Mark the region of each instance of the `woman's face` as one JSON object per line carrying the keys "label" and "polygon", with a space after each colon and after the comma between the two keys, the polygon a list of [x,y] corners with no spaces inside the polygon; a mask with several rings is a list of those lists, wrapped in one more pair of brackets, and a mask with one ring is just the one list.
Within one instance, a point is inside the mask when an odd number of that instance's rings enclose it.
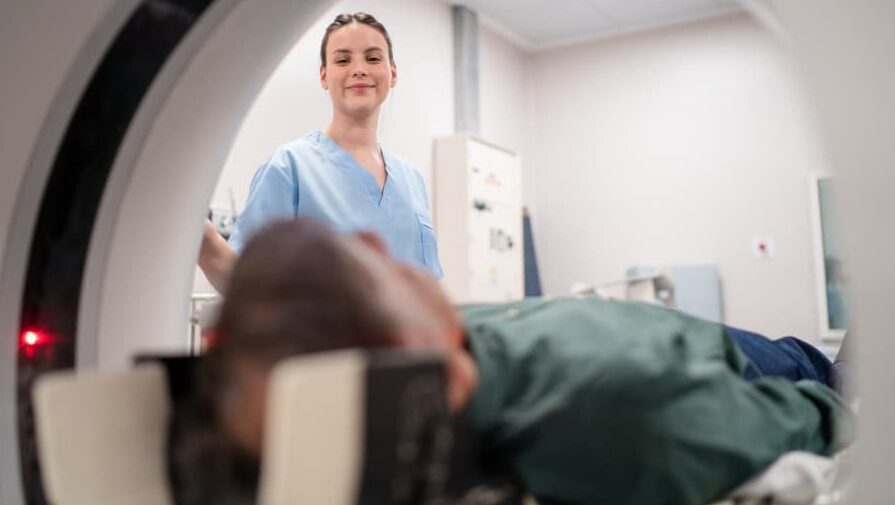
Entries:
{"label": "woman's face", "polygon": [[365,116],[377,111],[396,81],[396,66],[389,60],[387,43],[384,36],[376,29],[360,23],[353,23],[338,29],[331,33],[326,46],[326,66],[320,68],[320,77],[323,88],[329,91],[335,108],[339,112],[352,116]]}

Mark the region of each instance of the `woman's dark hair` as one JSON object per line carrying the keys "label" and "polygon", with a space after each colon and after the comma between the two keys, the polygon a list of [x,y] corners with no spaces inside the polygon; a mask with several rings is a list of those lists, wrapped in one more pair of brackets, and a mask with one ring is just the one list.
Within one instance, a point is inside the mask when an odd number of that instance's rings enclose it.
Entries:
{"label": "woman's dark hair", "polygon": [[389,35],[384,25],[373,16],[363,12],[357,12],[352,14],[346,13],[337,15],[333,21],[327,27],[320,46],[320,54],[321,66],[325,67],[327,63],[326,52],[327,44],[331,33],[344,26],[354,23],[360,23],[372,27],[381,33],[386,40],[389,62],[394,62],[392,43]]}

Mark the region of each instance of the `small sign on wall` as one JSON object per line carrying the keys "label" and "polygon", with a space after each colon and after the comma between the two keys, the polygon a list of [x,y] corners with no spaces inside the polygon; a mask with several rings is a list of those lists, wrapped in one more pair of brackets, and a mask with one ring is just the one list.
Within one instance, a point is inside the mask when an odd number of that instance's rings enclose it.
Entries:
{"label": "small sign on wall", "polygon": [[751,246],[753,255],[759,258],[770,259],[774,257],[776,253],[776,246],[774,238],[768,235],[757,235],[752,237],[752,246]]}

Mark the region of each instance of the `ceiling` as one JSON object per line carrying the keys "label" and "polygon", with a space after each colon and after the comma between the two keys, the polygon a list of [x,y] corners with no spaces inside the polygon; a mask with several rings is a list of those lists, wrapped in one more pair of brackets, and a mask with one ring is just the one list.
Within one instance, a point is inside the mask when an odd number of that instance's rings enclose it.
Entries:
{"label": "ceiling", "polygon": [[482,23],[510,37],[513,41],[529,50],[540,50],[593,39],[604,38],[659,26],[715,16],[740,10],[740,0],[455,0],[450,3],[465,5],[479,14]]}

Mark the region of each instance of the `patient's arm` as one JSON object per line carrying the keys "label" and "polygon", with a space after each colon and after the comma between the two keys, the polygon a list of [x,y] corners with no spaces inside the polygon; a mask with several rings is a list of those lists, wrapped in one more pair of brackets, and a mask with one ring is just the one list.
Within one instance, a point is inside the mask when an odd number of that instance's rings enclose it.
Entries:
{"label": "patient's arm", "polygon": [[[526,488],[543,504],[640,503],[691,504],[715,502],[789,451],[800,450],[828,454],[839,449],[850,436],[851,415],[842,400],[831,390],[813,380],[796,383],[771,377],[748,383],[722,360],[688,359],[663,346],[639,343],[612,359],[595,365],[596,357],[582,352],[582,360],[546,360],[539,362],[538,374],[527,373],[510,382],[491,399],[499,408],[499,418],[487,431],[500,449],[509,452]],[[569,342],[553,340],[537,347],[539,357],[569,346]],[[499,365],[482,373],[485,380],[499,372]],[[525,364],[534,363],[529,355]]]}
{"label": "patient's arm", "polygon": [[223,292],[230,274],[237,259],[237,253],[230,247],[226,241],[216,230],[210,221],[205,220],[203,234],[198,263],[204,274],[214,288],[219,292]]}
{"label": "patient's arm", "polygon": [[[841,449],[853,437],[852,416],[843,401],[831,390],[817,382],[807,380],[794,383],[780,378],[762,378],[750,383],[728,370],[689,370],[685,367],[682,371],[690,376],[690,380],[680,383],[670,396],[667,403],[658,407],[662,413],[661,421],[655,425],[667,464],[659,470],[666,482],[690,497],[712,489],[721,494],[698,497],[716,499],[764,469],[785,453],[798,450],[827,455]],[[700,490],[699,482],[708,484]]]}

